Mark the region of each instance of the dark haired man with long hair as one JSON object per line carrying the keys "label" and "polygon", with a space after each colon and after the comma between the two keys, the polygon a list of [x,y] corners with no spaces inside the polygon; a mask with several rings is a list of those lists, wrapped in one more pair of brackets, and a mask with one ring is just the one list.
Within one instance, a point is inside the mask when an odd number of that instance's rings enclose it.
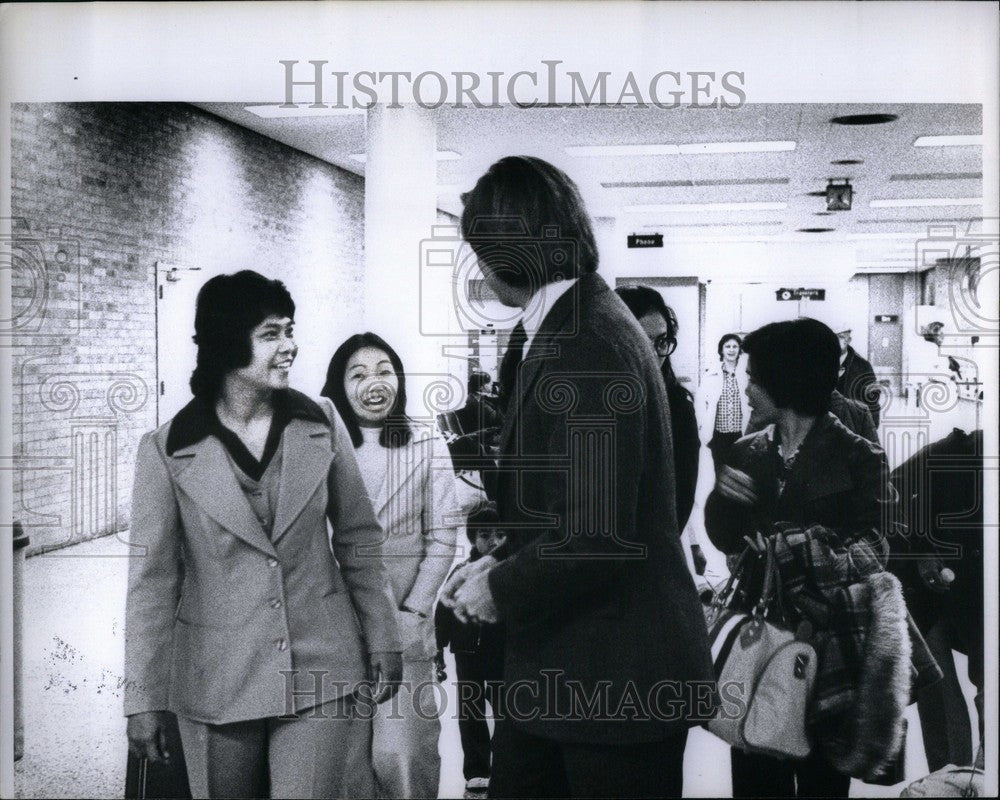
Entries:
{"label": "dark haired man with long hair", "polygon": [[[446,583],[443,598],[461,620],[504,621],[506,630],[504,678],[509,702],[496,726],[490,797],[680,796],[687,729],[713,710],[713,677],[702,610],[681,547],[675,506],[669,405],[659,366],[638,322],[597,273],[598,255],[591,225],[577,187],[563,172],[539,158],[507,157],[493,165],[464,199],[462,230],[501,303],[524,309],[501,368],[501,381],[511,394],[501,437],[496,499],[507,542],[492,555],[465,566]],[[580,709],[579,697],[597,697],[596,705]],[[692,700],[697,684],[704,692]]]}

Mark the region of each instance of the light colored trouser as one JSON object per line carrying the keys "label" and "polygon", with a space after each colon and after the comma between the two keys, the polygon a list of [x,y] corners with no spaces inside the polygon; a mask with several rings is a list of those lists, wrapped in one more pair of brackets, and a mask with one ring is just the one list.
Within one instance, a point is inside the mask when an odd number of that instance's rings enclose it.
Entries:
{"label": "light colored trouser", "polygon": [[439,739],[441,730],[437,702],[441,688],[435,681],[432,660],[404,660],[403,681],[399,692],[390,700],[379,705],[372,719],[358,724],[367,729],[368,735],[354,738],[345,778],[345,795],[354,798],[370,797],[389,798],[437,798],[440,773]]}
{"label": "light colored trouser", "polygon": [[305,711],[293,719],[271,718],[244,721],[222,725],[210,725],[177,716],[193,798],[238,797],[306,798],[328,798],[341,797],[348,753],[357,747],[350,742],[363,734],[364,725],[350,718],[354,703],[348,698],[327,703],[315,709]]}

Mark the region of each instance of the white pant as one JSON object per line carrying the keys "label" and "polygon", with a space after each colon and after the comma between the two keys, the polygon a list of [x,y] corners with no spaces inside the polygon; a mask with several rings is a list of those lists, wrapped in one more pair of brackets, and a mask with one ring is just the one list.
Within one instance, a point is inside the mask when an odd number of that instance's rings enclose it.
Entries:
{"label": "white pant", "polygon": [[345,780],[345,794],[349,797],[408,798],[437,798],[440,774],[440,759],[438,745],[441,729],[438,713],[437,699],[441,691],[434,678],[433,662],[429,660],[405,660],[401,689],[392,699],[379,705],[372,720],[358,723],[368,733],[353,738]]}

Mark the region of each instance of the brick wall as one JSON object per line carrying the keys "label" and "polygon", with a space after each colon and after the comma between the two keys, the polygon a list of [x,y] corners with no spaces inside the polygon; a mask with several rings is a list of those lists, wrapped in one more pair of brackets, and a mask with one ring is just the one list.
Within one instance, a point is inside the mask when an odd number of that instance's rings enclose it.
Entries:
{"label": "brick wall", "polygon": [[157,306],[155,296],[157,262],[198,268],[199,283],[214,273],[250,268],[285,281],[296,301],[300,358],[292,379],[302,390],[318,392],[328,357],[336,343],[359,328],[363,313],[363,179],[189,106],[180,104],[16,104],[12,110],[12,171],[14,336],[0,345],[13,344],[14,382],[15,513],[32,538],[31,553],[126,528],[135,452],[140,435],[156,425]]}

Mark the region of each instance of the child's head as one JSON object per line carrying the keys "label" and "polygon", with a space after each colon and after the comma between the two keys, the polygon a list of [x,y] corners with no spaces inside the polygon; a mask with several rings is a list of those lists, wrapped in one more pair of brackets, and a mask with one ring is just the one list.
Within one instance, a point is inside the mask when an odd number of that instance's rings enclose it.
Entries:
{"label": "child's head", "polygon": [[487,555],[505,540],[505,535],[499,527],[499,517],[494,503],[488,501],[467,517],[467,535],[473,547],[479,555]]}

